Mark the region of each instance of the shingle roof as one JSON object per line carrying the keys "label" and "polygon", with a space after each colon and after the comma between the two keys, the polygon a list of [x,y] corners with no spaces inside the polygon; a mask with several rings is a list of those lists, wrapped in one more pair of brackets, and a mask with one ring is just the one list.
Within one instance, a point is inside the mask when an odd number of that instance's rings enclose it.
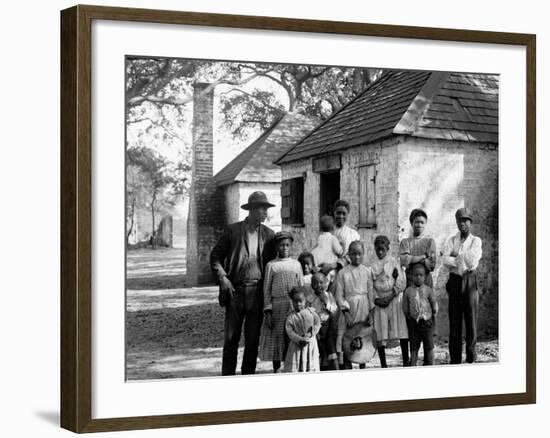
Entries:
{"label": "shingle roof", "polygon": [[[499,88],[497,75],[491,75],[456,73],[451,73],[442,78],[441,83],[435,95],[425,106],[423,113],[411,135],[427,138],[455,140],[498,144],[498,129]],[[395,134],[407,134],[410,132],[402,132],[396,129]]]}
{"label": "shingle roof", "polygon": [[272,162],[291,146],[301,139],[319,124],[320,120],[314,117],[288,113],[276,122],[214,176],[217,185],[222,186],[238,182],[281,182],[281,168]]}
{"label": "shingle roof", "polygon": [[498,75],[492,75],[414,71],[387,71],[382,77],[285,153],[275,163],[280,164],[314,156],[326,154],[376,141],[393,135],[400,134],[429,138],[498,143]]}

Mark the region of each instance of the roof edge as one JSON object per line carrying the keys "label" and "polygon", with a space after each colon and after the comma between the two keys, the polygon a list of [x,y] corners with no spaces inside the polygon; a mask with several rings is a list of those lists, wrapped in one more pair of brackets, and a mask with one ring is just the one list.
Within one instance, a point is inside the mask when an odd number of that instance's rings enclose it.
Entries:
{"label": "roof edge", "polygon": [[442,86],[451,74],[447,72],[432,72],[430,76],[419,92],[415,97],[407,110],[393,129],[393,134],[408,135],[412,135],[416,132],[419,123],[433,101]]}
{"label": "roof edge", "polygon": [[[225,178],[221,179],[226,175],[223,175],[227,168],[231,166],[234,162],[239,160],[244,155],[252,149],[261,145],[261,142],[266,140],[284,116],[274,121],[272,125],[262,133],[246,147],[240,152],[212,177],[217,186],[221,186],[231,184],[231,182],[225,182]],[[234,180],[239,174],[242,170],[242,167],[235,176],[230,179]],[[248,160],[243,164],[243,166],[247,164]]]}

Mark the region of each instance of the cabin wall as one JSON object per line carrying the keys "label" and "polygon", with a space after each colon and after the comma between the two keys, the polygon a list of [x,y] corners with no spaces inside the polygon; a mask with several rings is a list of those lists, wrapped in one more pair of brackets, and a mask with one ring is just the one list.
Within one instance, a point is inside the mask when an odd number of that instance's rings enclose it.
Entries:
{"label": "cabin wall", "polygon": [[[438,254],[443,250],[446,240],[457,232],[455,213],[458,208],[467,207],[473,211],[474,216],[472,233],[483,240],[483,256],[478,269],[478,280],[480,291],[479,335],[492,336],[498,334],[498,151],[495,145],[452,141],[412,138],[408,138],[399,148],[399,217],[400,239],[410,234],[409,214],[413,208],[422,208],[427,212],[428,218],[426,234],[436,239]],[[444,337],[448,335],[448,300],[445,287],[448,277],[448,270],[442,266],[440,257],[434,272],[435,288],[441,307],[437,334]]]}
{"label": "cabin wall", "polygon": [[[350,204],[351,210],[346,224],[357,229],[365,247],[365,264],[369,265],[376,256],[374,252],[374,241],[377,235],[386,235],[390,241],[390,253],[397,257],[399,248],[398,233],[398,147],[404,141],[402,137],[395,137],[364,146],[347,149],[342,153],[341,192],[341,198],[347,200]],[[375,213],[376,221],[375,226],[365,227],[359,224],[359,209],[361,208],[359,200],[360,186],[359,170],[362,166],[374,164],[376,168],[375,195]]]}
{"label": "cabin wall", "polygon": [[[351,209],[347,224],[358,230],[366,249],[365,264],[370,264],[375,256],[373,249],[374,238],[381,233],[390,239],[390,252],[398,257],[399,241],[410,234],[409,214],[413,208],[425,208],[429,218],[426,233],[436,240],[438,255],[447,239],[457,232],[454,214],[458,208],[466,206],[474,212],[473,233],[483,239],[483,256],[478,271],[478,279],[480,287],[479,334],[482,338],[498,336],[498,150],[496,145],[397,136],[383,141],[342,151],[341,156],[341,197],[350,203]],[[315,246],[319,231],[320,185],[320,175],[312,171],[312,160],[308,159],[282,165],[283,180],[306,175],[304,187],[304,227],[283,226],[296,237],[291,254],[296,257],[301,251],[310,250]],[[359,228],[359,167],[372,163],[376,164],[376,227]],[[437,334],[441,337],[448,337],[448,302],[445,286],[448,276],[447,270],[441,267],[440,256],[434,274],[436,292],[441,305]]]}
{"label": "cabin wall", "polygon": [[319,194],[320,178],[318,173],[313,172],[311,159],[299,160],[281,166],[282,172],[282,180],[296,178],[305,176],[304,187],[304,211],[303,216],[304,222],[303,226],[282,225],[283,230],[290,232],[294,238],[294,242],[291,249],[291,256],[296,257],[303,251],[310,250],[315,246],[319,229],[319,219],[320,199]]}

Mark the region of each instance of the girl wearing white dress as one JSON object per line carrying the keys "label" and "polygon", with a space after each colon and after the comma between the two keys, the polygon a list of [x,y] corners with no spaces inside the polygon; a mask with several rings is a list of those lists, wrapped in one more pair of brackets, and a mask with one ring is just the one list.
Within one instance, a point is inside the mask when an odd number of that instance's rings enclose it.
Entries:
{"label": "girl wearing white dress", "polygon": [[399,339],[402,353],[403,366],[409,366],[408,341],[408,332],[406,319],[402,305],[403,292],[406,285],[406,279],[405,274],[397,259],[389,254],[390,239],[382,235],[376,237],[374,242],[376,258],[371,267],[375,306],[374,313],[374,328],[378,345],[378,351],[381,365],[383,368],[387,367],[385,352],[387,341]]}
{"label": "girl wearing white dress", "polygon": [[[343,368],[348,369],[352,367],[351,362],[343,357],[342,342],[344,333],[355,324],[359,322],[363,322],[372,323],[372,311],[375,307],[372,286],[372,276],[370,268],[362,264],[364,253],[363,243],[359,241],[355,241],[350,244],[348,253],[350,264],[342,268],[338,273],[336,280],[336,300],[341,312],[336,348],[342,361]],[[364,368],[366,364],[359,364],[359,368]]]}
{"label": "girl wearing white dress", "polygon": [[294,287],[289,294],[292,304],[293,310],[288,316],[285,323],[285,329],[289,339],[289,343],[285,359],[284,372],[314,372],[320,370],[319,351],[316,337],[321,327],[320,318],[313,308],[306,306],[306,290],[302,287]]}

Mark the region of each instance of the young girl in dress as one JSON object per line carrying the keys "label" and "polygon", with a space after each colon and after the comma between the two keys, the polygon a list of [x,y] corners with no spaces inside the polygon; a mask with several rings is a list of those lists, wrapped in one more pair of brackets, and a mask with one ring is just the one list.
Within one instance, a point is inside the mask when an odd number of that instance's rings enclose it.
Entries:
{"label": "young girl in dress", "polygon": [[294,286],[303,286],[303,278],[302,267],[298,261],[290,258],[290,248],[294,238],[287,232],[280,232],[275,235],[275,242],[277,249],[277,258],[269,262],[266,266],[263,288],[264,300],[264,318],[261,330],[259,356],[260,360],[273,361],[273,373],[278,371],[285,356],[286,349],[285,320],[292,308],[291,302],[288,295]]}
{"label": "young girl in dress", "polygon": [[289,296],[292,302],[293,311],[286,317],[285,328],[289,341],[288,349],[286,353],[284,369],[285,372],[310,372],[319,371],[319,351],[316,336],[320,329],[321,325],[320,319],[316,312],[311,308],[306,306],[306,290],[302,287],[295,287],[291,289]]}
{"label": "young girl in dress", "polygon": [[[352,368],[351,362],[343,357],[342,346],[342,341],[344,333],[355,324],[359,322],[366,322],[371,324],[372,320],[372,311],[375,307],[372,286],[372,277],[370,268],[363,265],[364,248],[362,242],[358,241],[354,241],[349,245],[348,256],[351,263],[340,270],[336,278],[336,300],[340,309],[341,313],[338,331],[337,348],[344,369],[348,369]],[[365,368],[365,364],[359,364],[359,368]]]}
{"label": "young girl in dress", "polygon": [[408,343],[408,332],[406,320],[402,305],[402,297],[406,282],[404,273],[398,261],[389,254],[390,241],[386,236],[381,235],[376,237],[374,242],[376,258],[371,267],[375,306],[374,313],[374,328],[378,344],[377,346],[381,367],[387,367],[385,352],[387,341],[399,339],[402,353],[403,366],[409,366]]}

